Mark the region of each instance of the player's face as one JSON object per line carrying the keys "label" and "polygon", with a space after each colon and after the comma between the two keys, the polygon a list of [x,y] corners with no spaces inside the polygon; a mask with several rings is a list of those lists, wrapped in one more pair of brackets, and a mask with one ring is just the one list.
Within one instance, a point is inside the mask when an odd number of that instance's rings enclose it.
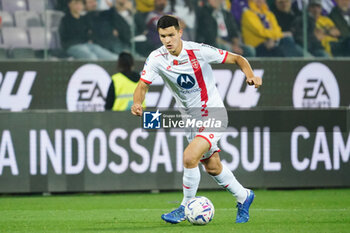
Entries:
{"label": "player's face", "polygon": [[176,56],[180,54],[182,47],[181,37],[182,35],[182,30],[180,29],[178,30],[173,26],[163,29],[161,28],[159,28],[158,32],[162,43],[170,53],[171,54]]}

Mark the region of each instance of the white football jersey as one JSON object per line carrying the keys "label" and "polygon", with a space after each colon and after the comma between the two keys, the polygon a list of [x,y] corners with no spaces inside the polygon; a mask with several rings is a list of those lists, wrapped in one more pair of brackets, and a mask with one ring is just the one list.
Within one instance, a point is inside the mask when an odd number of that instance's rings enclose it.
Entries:
{"label": "white football jersey", "polygon": [[207,114],[207,108],[223,108],[224,106],[223,102],[215,85],[215,81],[210,63],[224,63],[229,52],[209,46],[209,45],[186,41],[183,41],[183,46],[182,50],[178,56],[171,55],[164,46],[161,47],[150,54],[145,63],[140,79],[149,84],[159,76],[163,79],[165,83],[174,96],[178,106],[190,111],[191,108],[201,108],[204,116]]}

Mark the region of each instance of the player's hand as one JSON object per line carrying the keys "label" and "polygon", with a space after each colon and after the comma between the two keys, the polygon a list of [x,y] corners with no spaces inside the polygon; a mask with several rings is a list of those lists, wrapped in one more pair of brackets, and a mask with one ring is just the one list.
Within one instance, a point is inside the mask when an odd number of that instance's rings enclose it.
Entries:
{"label": "player's hand", "polygon": [[255,76],[251,78],[247,78],[246,81],[248,85],[255,85],[255,88],[257,88],[261,86],[262,84],[262,79],[259,77],[255,77]]}
{"label": "player's hand", "polygon": [[142,116],[143,111],[142,106],[141,104],[136,104],[132,105],[131,109],[131,113],[134,115],[138,116]]}

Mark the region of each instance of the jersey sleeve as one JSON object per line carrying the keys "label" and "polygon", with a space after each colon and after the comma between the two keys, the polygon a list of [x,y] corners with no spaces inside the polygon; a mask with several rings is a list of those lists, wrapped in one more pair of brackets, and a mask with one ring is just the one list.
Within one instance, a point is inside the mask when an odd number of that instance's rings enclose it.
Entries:
{"label": "jersey sleeve", "polygon": [[206,44],[201,44],[200,46],[200,50],[203,57],[208,63],[223,63],[225,62],[228,55],[228,52],[224,50],[216,48]]}
{"label": "jersey sleeve", "polygon": [[155,58],[151,53],[145,62],[141,75],[140,80],[148,84],[150,84],[159,76],[157,66],[156,58]]}

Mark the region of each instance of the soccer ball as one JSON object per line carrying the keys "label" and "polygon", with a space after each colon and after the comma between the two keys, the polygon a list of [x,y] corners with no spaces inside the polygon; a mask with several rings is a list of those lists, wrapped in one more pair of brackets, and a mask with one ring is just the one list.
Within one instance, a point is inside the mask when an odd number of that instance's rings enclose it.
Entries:
{"label": "soccer ball", "polygon": [[203,225],[207,224],[213,219],[214,215],[214,206],[211,201],[207,198],[202,196],[198,197],[195,197],[188,201],[186,205],[185,206],[185,214],[186,218],[191,224],[196,225]]}

